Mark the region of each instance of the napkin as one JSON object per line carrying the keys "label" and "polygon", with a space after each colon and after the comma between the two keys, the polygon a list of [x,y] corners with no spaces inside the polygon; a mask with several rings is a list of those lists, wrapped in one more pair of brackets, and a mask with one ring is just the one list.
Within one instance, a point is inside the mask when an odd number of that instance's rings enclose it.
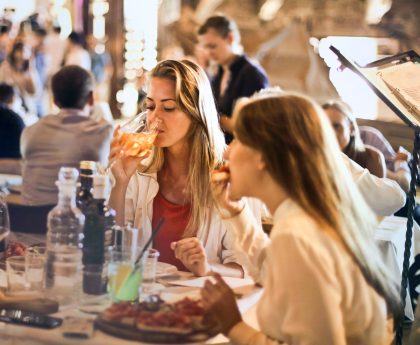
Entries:
{"label": "napkin", "polygon": [[[168,281],[167,284],[177,285],[182,286],[202,288],[203,287],[206,280],[210,280],[214,283],[214,278],[210,276],[205,276],[207,277],[201,277],[190,279],[180,280],[176,280]],[[254,281],[251,279],[247,279],[228,277],[223,277],[224,280],[227,284],[229,286],[233,289],[234,289],[245,286],[254,285]]]}

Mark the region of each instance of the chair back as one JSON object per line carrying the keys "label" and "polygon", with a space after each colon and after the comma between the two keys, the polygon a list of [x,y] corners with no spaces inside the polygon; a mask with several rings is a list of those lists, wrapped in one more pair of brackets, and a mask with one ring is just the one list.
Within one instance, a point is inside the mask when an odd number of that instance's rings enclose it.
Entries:
{"label": "chair back", "polygon": [[33,206],[18,204],[8,203],[11,230],[15,232],[45,234],[47,233],[47,218],[49,211],[56,205],[49,205]]}

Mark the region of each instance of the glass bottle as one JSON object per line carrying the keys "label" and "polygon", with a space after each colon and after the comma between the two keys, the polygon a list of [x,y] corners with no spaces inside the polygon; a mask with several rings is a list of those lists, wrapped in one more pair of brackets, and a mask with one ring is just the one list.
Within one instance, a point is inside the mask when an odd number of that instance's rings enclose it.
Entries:
{"label": "glass bottle", "polygon": [[61,305],[68,305],[77,301],[79,297],[81,288],[81,268],[84,216],[80,210],[76,207],[76,195],[78,172],[75,168],[62,167],[59,172],[59,179],[56,183],[59,190],[58,204],[49,212],[47,220],[48,231],[47,232],[47,255],[45,271],[45,285],[48,295],[58,300]]}
{"label": "glass bottle", "polygon": [[115,211],[107,207],[106,203],[106,199],[108,195],[108,177],[101,175],[93,175],[93,197],[87,204],[85,210],[86,219],[84,229],[83,254],[83,293],[98,295],[106,292],[107,278],[107,254],[113,242],[113,234],[112,230],[115,223]]}
{"label": "glass bottle", "polygon": [[92,197],[92,192],[93,180],[92,178],[96,171],[96,162],[92,161],[81,161],[79,166],[80,174],[80,187],[79,191],[77,195],[77,206],[84,214],[84,209],[86,204]]}

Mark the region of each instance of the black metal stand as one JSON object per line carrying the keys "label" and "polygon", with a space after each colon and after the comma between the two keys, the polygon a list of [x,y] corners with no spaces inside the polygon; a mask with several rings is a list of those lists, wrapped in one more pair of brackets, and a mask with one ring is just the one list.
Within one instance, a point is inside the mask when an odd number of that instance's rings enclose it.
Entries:
{"label": "black metal stand", "polygon": [[[411,252],[414,218],[413,220],[414,209],[416,205],[415,197],[416,195],[416,185],[418,177],[418,169],[420,146],[420,132],[415,131],[414,140],[414,146],[412,154],[413,158],[412,161],[410,189],[407,198],[408,207],[407,208],[407,223],[405,243],[403,265],[400,294],[401,298],[401,315],[404,315],[406,301],[409,269]],[[395,341],[396,345],[401,345],[402,341],[404,321],[404,317],[396,322],[396,337]]]}
{"label": "black metal stand", "polygon": [[411,177],[410,190],[407,197],[407,224],[402,275],[401,280],[401,288],[400,292],[401,302],[401,317],[395,321],[396,332],[395,345],[401,345],[402,341],[404,321],[404,312],[406,301],[410,261],[413,231],[413,225],[414,221],[413,217],[416,204],[415,198],[416,194],[416,185],[418,178],[418,170],[420,147],[420,126],[418,122],[414,122],[403,112],[407,111],[393,103],[381,89],[377,87],[363,71],[363,68],[381,67],[389,64],[402,63],[410,61],[420,61],[420,57],[415,51],[410,51],[385,58],[371,63],[365,66],[360,66],[344,57],[337,48],[330,46],[330,49],[336,54],[343,66],[347,67],[364,79],[381,100],[400,118],[410,127],[414,130],[414,138],[413,157],[411,169]]}

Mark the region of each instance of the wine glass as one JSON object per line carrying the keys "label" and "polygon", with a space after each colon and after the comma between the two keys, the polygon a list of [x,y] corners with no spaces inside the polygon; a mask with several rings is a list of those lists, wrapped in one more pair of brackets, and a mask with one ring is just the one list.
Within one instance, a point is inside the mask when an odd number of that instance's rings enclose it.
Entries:
{"label": "wine glass", "polygon": [[117,138],[121,150],[118,155],[109,162],[105,172],[108,172],[117,159],[125,156],[136,157],[140,158],[145,156],[152,150],[153,144],[158,134],[159,127],[161,123],[159,119],[149,123],[147,116],[149,112],[143,111],[122,125],[119,129]]}
{"label": "wine glass", "polygon": [[6,199],[5,200],[7,194],[6,192],[0,189],[0,241],[4,240],[9,234],[10,232],[10,226],[9,215],[7,206]]}

